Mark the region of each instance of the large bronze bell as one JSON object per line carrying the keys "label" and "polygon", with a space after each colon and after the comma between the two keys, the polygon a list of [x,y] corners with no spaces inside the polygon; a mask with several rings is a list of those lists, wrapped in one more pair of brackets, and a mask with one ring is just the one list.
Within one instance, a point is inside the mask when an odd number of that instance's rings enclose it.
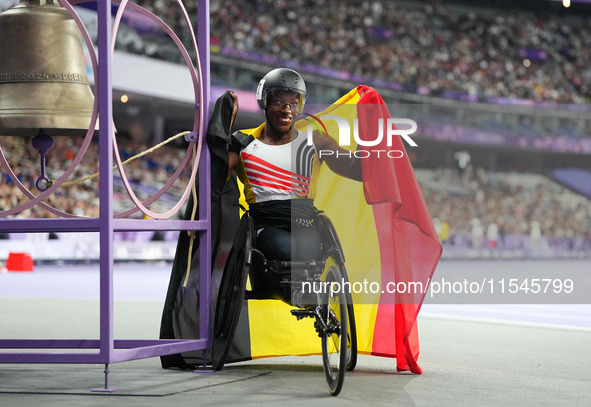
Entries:
{"label": "large bronze bell", "polygon": [[87,77],[82,45],[82,37],[78,27],[67,11],[58,4],[57,0],[21,0],[18,5],[0,14],[0,135],[36,136],[41,128],[50,136],[82,136],[86,133],[90,123],[94,99]]}

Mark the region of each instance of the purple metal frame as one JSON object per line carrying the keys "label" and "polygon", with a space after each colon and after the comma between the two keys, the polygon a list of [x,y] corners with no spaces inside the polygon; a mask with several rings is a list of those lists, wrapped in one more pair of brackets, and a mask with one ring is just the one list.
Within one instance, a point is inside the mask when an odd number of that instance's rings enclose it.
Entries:
{"label": "purple metal frame", "polygon": [[[111,0],[97,0],[99,65],[97,92],[99,103],[99,123],[100,211],[99,218],[39,219],[0,219],[0,231],[23,232],[71,231],[76,232],[98,231],[100,235],[100,340],[56,339],[0,339],[0,349],[99,349],[98,353],[0,353],[0,363],[99,363],[106,364],[210,348],[211,329],[210,312],[211,257],[210,158],[207,146],[204,142],[200,158],[201,168],[199,175],[199,219],[194,221],[115,219],[113,212],[113,177],[112,102],[111,61]],[[113,231],[134,230],[195,230],[200,232],[200,295],[200,333],[205,335],[197,339],[159,340],[115,340],[113,330]],[[205,103],[204,130],[205,135],[209,113],[210,81],[209,52],[209,0],[198,0],[198,45],[202,68],[203,103]],[[107,382],[108,368],[105,368],[105,390],[109,391]]]}

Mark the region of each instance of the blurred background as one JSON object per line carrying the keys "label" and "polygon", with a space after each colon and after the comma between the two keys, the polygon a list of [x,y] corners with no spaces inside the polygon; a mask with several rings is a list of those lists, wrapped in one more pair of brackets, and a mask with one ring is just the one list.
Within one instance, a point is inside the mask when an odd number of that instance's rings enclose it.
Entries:
{"label": "blurred background", "polygon": [[[226,90],[233,90],[239,95],[241,108],[235,128],[254,127],[264,121],[253,94],[262,75],[280,65],[297,69],[306,78],[309,104],[328,105],[361,83],[376,88],[387,103],[392,117],[412,118],[419,126],[413,138],[420,147],[408,151],[444,249],[443,259],[578,259],[591,257],[591,6],[586,0],[569,2],[538,0],[439,1],[220,0],[211,2],[211,67],[212,101]],[[136,11],[127,8],[118,34],[113,62],[113,105],[118,147],[123,157],[130,157],[178,133],[193,129],[194,102],[189,73],[175,44],[159,26]],[[91,234],[5,234],[0,235],[0,260],[3,264],[10,251],[29,250],[35,261],[93,261],[98,259],[98,236]],[[138,196],[147,198],[167,182],[187,150],[186,142],[181,138],[125,167]],[[116,232],[116,260],[172,260],[178,232]],[[64,187],[46,201],[54,207],[77,215],[98,216],[98,183],[96,179]],[[27,138],[0,137],[0,145],[18,176],[32,191],[39,172],[39,156]],[[164,0],[136,1],[163,19],[179,36],[194,56],[183,14],[176,2]],[[59,138],[47,157],[49,177],[57,179],[72,161],[82,140]],[[9,209],[26,200],[2,167],[0,183],[0,209]],[[189,175],[188,168],[168,193],[150,208],[161,211],[172,207],[184,190]],[[94,143],[73,176],[78,178],[97,172],[98,142]],[[91,3],[75,6],[96,43],[96,14]],[[115,209],[120,212],[133,206],[115,172]],[[54,217],[37,206],[14,217]],[[196,0],[185,4],[195,30],[197,18]],[[17,0],[0,0],[0,12],[15,4]],[[92,67],[87,56],[88,75],[92,82]]]}

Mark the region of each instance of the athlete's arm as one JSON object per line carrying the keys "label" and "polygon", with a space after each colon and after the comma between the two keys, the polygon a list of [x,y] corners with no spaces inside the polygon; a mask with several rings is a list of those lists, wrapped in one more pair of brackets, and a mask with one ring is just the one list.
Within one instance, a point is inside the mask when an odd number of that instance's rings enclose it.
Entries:
{"label": "athlete's arm", "polygon": [[231,151],[228,152],[229,159],[228,174],[227,178],[229,178],[236,167],[238,163],[239,159],[238,153]]}
{"label": "athlete's arm", "polygon": [[339,146],[335,140],[324,133],[317,131],[313,131],[313,141],[318,152],[322,151],[323,152],[319,158],[326,162],[329,168],[334,172],[342,176],[358,181],[362,181],[361,160],[352,155],[351,152]]}

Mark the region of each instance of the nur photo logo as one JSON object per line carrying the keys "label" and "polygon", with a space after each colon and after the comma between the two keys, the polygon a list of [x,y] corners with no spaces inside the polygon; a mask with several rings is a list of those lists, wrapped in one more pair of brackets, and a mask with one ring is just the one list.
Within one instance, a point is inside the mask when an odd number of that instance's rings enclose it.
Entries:
{"label": "nur photo logo", "polygon": [[[332,124],[336,125],[338,136],[338,144],[342,147],[350,147],[354,141],[357,145],[365,148],[345,153],[341,153],[330,150],[319,150],[318,153],[319,158],[337,154],[337,156],[346,155],[357,158],[368,158],[372,157],[379,158],[383,157],[394,158],[400,158],[404,156],[404,151],[390,148],[394,145],[393,138],[398,135],[403,140],[411,147],[418,147],[417,143],[410,137],[417,129],[417,124],[414,120],[402,118],[376,118],[377,126],[377,134],[366,134],[360,135],[359,126],[359,120],[355,118],[351,120],[338,115],[323,115],[319,117],[311,114],[301,113],[311,118],[307,120],[313,123],[306,127],[307,137],[307,144],[313,147],[313,133],[316,130],[329,134],[326,124]],[[367,147],[376,147],[374,150]],[[328,122],[330,119],[333,123]]]}

